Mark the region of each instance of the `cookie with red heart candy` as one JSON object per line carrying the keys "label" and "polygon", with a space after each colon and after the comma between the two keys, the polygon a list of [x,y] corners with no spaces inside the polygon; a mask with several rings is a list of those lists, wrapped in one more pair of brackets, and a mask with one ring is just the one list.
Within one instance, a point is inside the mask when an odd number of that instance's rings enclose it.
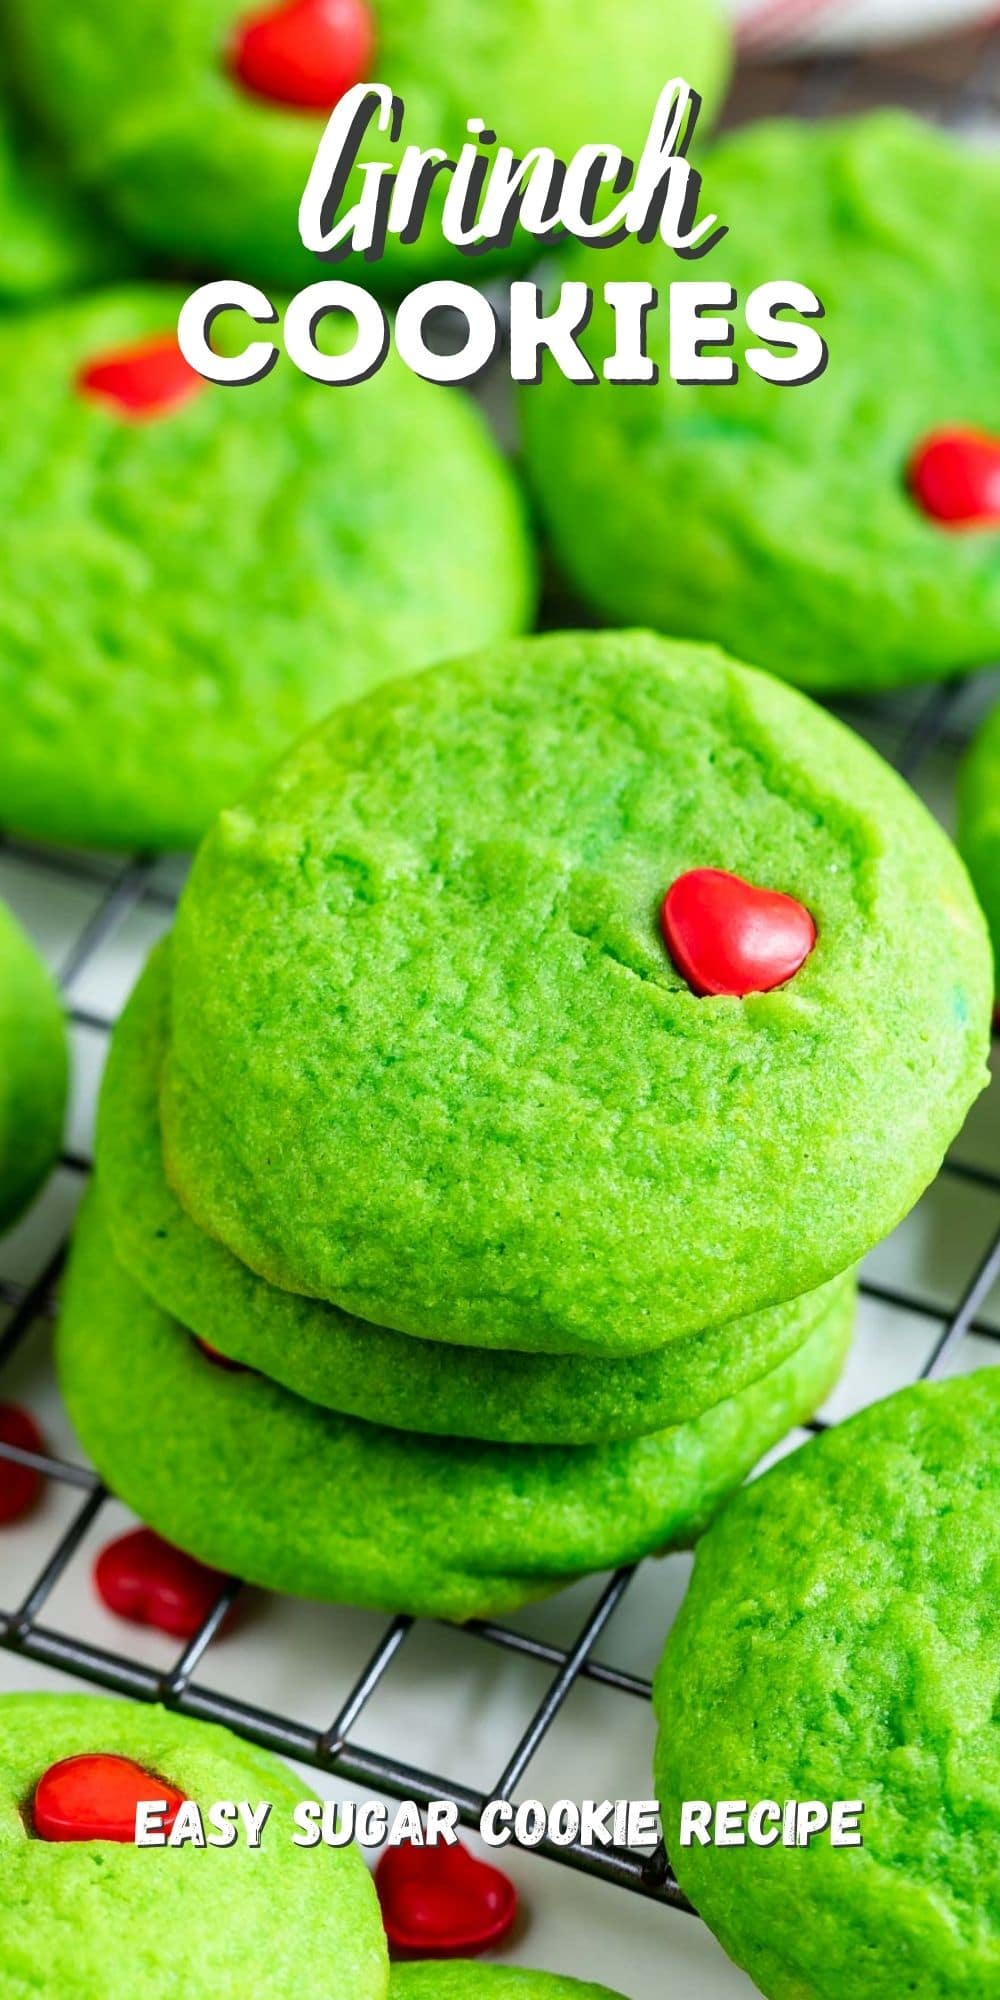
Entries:
{"label": "cookie with red heart candy", "polygon": [[[181,1991],[192,2000],[215,2000],[220,1993],[251,1992],[261,2000],[326,2000],[332,1989],[356,2000],[386,2000],[389,1974],[384,1933],[370,1874],[355,1847],[307,1852],[293,1843],[295,1806],[314,1795],[274,1757],[219,1728],[155,1707],[83,1695],[0,1695],[0,1983],[5,1991],[48,2000],[131,2000],[133,1996]],[[258,1850],[250,1849],[244,1831],[232,1845],[135,1847],[136,1808],[156,1801],[163,1830],[177,1837],[196,1806],[206,1834],[215,1833],[207,1809],[222,1800],[272,1804]]]}
{"label": "cookie with red heart candy", "polygon": [[[612,623],[639,623],[716,643],[812,691],[865,690],[942,679],[991,664],[1000,652],[1000,286],[996,259],[983,251],[1000,233],[1000,161],[996,154],[899,112],[843,119],[758,121],[728,136],[701,156],[705,203],[727,231],[697,264],[700,283],[722,282],[732,296],[730,349],[711,342],[704,366],[682,363],[672,379],[666,298],[677,267],[662,245],[635,242],[576,254],[562,273],[596,287],[597,305],[581,343],[594,360],[614,350],[610,308],[600,301],[607,280],[653,285],[661,302],[649,316],[649,355],[659,378],[629,391],[601,379],[584,393],[553,369],[520,396],[527,465],[560,564],[582,601]],[[747,309],[757,289],[791,278],[812,289],[822,316],[782,307],[769,327]],[[802,369],[794,387],[774,377],[807,325],[827,342],[828,366]],[[719,382],[720,355],[733,366],[733,379]]]}
{"label": "cookie with red heart candy", "polygon": [[6,906],[0,902],[0,1230],[12,1223],[35,1196],[57,1159],[66,1103],[68,1061],[64,1017],[57,991],[34,946]]}
{"label": "cookie with red heart candy", "polygon": [[[303,246],[297,231],[297,210],[328,118],[353,87],[377,80],[404,102],[405,114],[399,140],[376,124],[363,134],[355,165],[349,165],[342,213],[359,200],[364,170],[382,161],[397,172],[406,146],[437,147],[436,159],[454,161],[470,138],[466,121],[479,120],[491,135],[480,155],[488,164],[499,143],[521,160],[535,147],[548,147],[566,162],[582,147],[609,141],[634,160],[643,148],[658,93],[667,79],[683,75],[703,97],[705,126],[721,100],[729,65],[729,32],[719,0],[593,0],[585,9],[567,0],[364,0],[170,0],[91,0],[86,37],[80,37],[60,0],[9,0],[4,20],[26,88],[86,185],[97,191],[132,237],[171,260],[290,289],[321,278],[325,268]],[[443,236],[440,224],[447,178],[438,173],[431,187],[427,218],[413,245],[391,236],[385,260],[347,268],[364,285],[396,290],[448,272],[469,276],[468,261]],[[522,262],[538,254],[535,240],[521,230],[499,261]]]}

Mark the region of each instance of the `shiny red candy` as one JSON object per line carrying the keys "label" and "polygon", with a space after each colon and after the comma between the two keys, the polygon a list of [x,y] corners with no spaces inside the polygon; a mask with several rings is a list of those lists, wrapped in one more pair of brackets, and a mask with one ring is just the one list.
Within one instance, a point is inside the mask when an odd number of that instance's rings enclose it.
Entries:
{"label": "shiny red candy", "polygon": [[94,1580],[100,1598],[111,1611],[132,1623],[154,1627],[184,1641],[192,1638],[205,1622],[228,1579],[173,1547],[150,1530],[140,1527],[107,1544],[94,1565]]}
{"label": "shiny red candy", "polygon": [[225,1355],[198,1336],[192,1335],[194,1342],[205,1358],[213,1365],[225,1372],[240,1373],[246,1373],[253,1372],[245,1365]]}
{"label": "shiny red candy", "polygon": [[769,991],[788,982],[800,969],[815,945],[816,927],[808,911],[795,898],[751,885],[739,877],[720,870],[707,868],[689,871],[676,880],[663,901],[661,917],[664,938],[675,964],[698,995],[743,997],[751,993]]}
{"label": "shiny red candy", "polygon": [[160,1825],[168,1833],[186,1796],[176,1788],[122,1755],[98,1753],[73,1756],[53,1765],[39,1779],[30,1809],[34,1833],[43,1840],[54,1842],[103,1840],[125,1843],[134,1842],[136,1807],[141,1802],[167,1801],[168,1810]]}
{"label": "shiny red candy", "polygon": [[114,407],[120,415],[139,420],[164,415],[180,407],[206,387],[205,381],[186,361],[173,334],[141,341],[95,358],[81,368],[77,380],[80,393]]}
{"label": "shiny red candy", "polygon": [[267,7],[244,18],[238,26],[230,55],[231,74],[252,94],[300,109],[329,112],[342,96],[369,75],[375,47],[374,27],[367,0],[284,0],[284,4]]}
{"label": "shiny red candy", "polygon": [[517,1893],[511,1881],[495,1867],[477,1860],[462,1843],[419,1848],[409,1843],[387,1847],[375,1870],[375,1881],[389,1943],[398,1952],[437,1958],[474,1955],[489,1948],[509,1933],[517,1913]]}
{"label": "shiny red candy", "polygon": [[[10,1524],[28,1514],[37,1502],[43,1483],[43,1475],[39,1470],[0,1457],[0,1525]],[[21,1449],[43,1454],[47,1451],[46,1442],[31,1414],[14,1404],[0,1403],[0,1440]]]}
{"label": "shiny red candy", "polygon": [[1000,438],[969,428],[942,429],[929,435],[918,448],[910,463],[910,486],[924,513],[942,524],[959,529],[1000,527]]}

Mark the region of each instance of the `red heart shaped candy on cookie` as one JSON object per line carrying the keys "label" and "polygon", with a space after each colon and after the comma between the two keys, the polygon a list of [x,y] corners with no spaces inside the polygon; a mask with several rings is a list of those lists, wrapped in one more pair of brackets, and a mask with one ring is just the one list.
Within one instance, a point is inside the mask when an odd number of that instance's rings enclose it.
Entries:
{"label": "red heart shaped candy on cookie", "polygon": [[73,1756],[51,1766],[38,1780],[31,1806],[31,1820],[36,1837],[52,1842],[107,1840],[120,1843],[134,1842],[136,1808],[141,1802],[166,1801],[167,1812],[160,1824],[168,1833],[186,1796],[174,1786],[125,1757],[116,1754],[96,1753]]}
{"label": "red heart shaped candy on cookie", "polygon": [[111,406],[120,415],[137,420],[162,416],[181,406],[206,387],[205,381],[186,361],[174,335],[153,337],[93,358],[80,369],[76,385],[83,395]]}
{"label": "red heart shaped candy on cookie", "polygon": [[786,983],[800,970],[816,942],[815,922],[802,904],[786,894],[758,887],[720,869],[704,868],[686,872],[675,880],[663,901],[661,919],[664,940],[677,967],[694,991],[701,996],[743,997],[754,992],[767,992]]}
{"label": "red heart shaped candy on cookie", "polygon": [[289,106],[328,113],[348,90],[368,76],[374,54],[375,36],[368,0],[285,0],[246,17],[238,26],[230,52],[230,71],[249,93]]}
{"label": "red heart shaped candy on cookie", "polygon": [[916,499],[928,517],[956,529],[1000,527],[1000,438],[972,429],[955,428],[936,431],[923,440],[910,462],[910,485]]}
{"label": "red heart shaped candy on cookie", "polygon": [[498,1869],[477,1859],[460,1841],[453,1846],[417,1847],[409,1843],[387,1847],[375,1870],[375,1882],[389,1943],[396,1951],[438,1958],[474,1955],[497,1943],[511,1928],[517,1913],[517,1893],[511,1881]]}
{"label": "red heart shaped candy on cookie", "polygon": [[181,1552],[147,1528],[132,1530],[105,1546],[94,1565],[94,1580],[98,1593],[110,1611],[132,1623],[154,1627],[184,1641],[195,1636],[211,1612],[229,1578]]}

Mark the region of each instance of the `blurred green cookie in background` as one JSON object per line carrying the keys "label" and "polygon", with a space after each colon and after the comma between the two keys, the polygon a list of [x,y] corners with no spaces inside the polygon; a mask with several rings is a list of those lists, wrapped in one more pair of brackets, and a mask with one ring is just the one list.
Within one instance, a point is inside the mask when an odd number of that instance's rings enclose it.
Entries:
{"label": "blurred green cookie in background", "polygon": [[[680,74],[715,108],[728,70],[728,35],[715,0],[601,0],[582,9],[576,0],[299,0],[117,0],[90,0],[85,10],[66,8],[60,0],[3,0],[3,11],[23,85],[64,142],[83,183],[99,190],[134,237],[174,258],[231,276],[293,286],[329,270],[304,249],[297,230],[298,207],[331,106],[356,82],[377,79],[402,98],[406,112],[400,144],[376,130],[366,137],[360,160],[398,163],[405,144],[436,148],[453,161],[469,137],[465,121],[478,118],[519,158],[541,145],[565,159],[590,142],[616,142],[630,157],[640,152],[663,84]],[[445,242],[437,227],[444,184],[438,177],[428,219],[417,244],[407,250],[392,241],[384,264],[358,265],[366,284],[398,286],[440,274],[443,265],[464,269],[473,283],[477,267]],[[348,179],[343,210],[355,202],[362,184],[358,167]],[[510,255],[523,259],[536,246],[524,234]]]}
{"label": "blurred green cookie in background", "polygon": [[114,228],[68,188],[58,151],[36,133],[28,134],[25,122],[4,89],[5,50],[0,53],[0,312],[106,280],[126,270],[127,256]]}
{"label": "blurred green cookie in background", "polygon": [[447,1963],[422,1963],[393,1966],[390,1983],[390,2000],[622,2000],[622,1996],[601,1985],[582,1983],[575,1979],[511,1966],[486,1966],[470,1962],[453,1962]]}
{"label": "blurred green cookie in background", "polygon": [[997,991],[1000,995],[1000,708],[996,708],[983,726],[963,766],[959,789],[959,843],[990,926],[997,968]]}
{"label": "blurred green cookie in background", "polygon": [[81,1212],[63,1295],[58,1341],[59,1379],[78,1438],[114,1492],[163,1537],[221,1571],[293,1595],[464,1622],[540,1599],[578,1577],[692,1543],[722,1501],[767,1451],[826,1398],[841,1371],[853,1330],[854,1290],[850,1277],[841,1282],[817,1327],[796,1353],[760,1381],[687,1424],[623,1443],[581,1447],[499,1445],[410,1434],[344,1417],[296,1397],[260,1375],[223,1368],[149,1298],[118,1263],[96,1185]]}
{"label": "blurred green cookie in background", "polygon": [[[0,1982],[6,2000],[131,2000],[174,1993],[198,2000],[245,1994],[257,2000],[326,2000],[331,1993],[355,2000],[386,2000],[390,1967],[372,1878],[355,1846],[307,1853],[293,1843],[292,1813],[313,1792],[273,1756],[217,1727],[157,1707],[84,1695],[17,1694],[0,1696]],[[172,1814],[189,1799],[205,1814],[219,1801],[269,1802],[273,1809],[255,1850],[243,1836],[230,1846],[139,1848],[134,1841],[135,1805],[141,1800],[165,1801]]]}
{"label": "blurred green cookie in background", "polygon": [[[683,266],[659,244],[577,254],[565,272],[598,287],[598,303],[582,343],[599,365],[615,344],[600,289],[607,280],[649,280],[660,293],[647,325],[657,384],[578,386],[547,364],[542,383],[521,392],[526,461],[558,559],[582,598],[613,623],[647,623],[671,634],[698,635],[811,690],[878,688],[945,677],[990,664],[1000,651],[1000,538],[995,497],[1000,468],[1000,262],[986,250],[1000,236],[1000,159],[895,112],[829,125],[782,122],[751,125],[703,155],[703,213],[717,213],[728,233],[704,258]],[[830,364],[817,379],[791,387],[760,380],[743,351],[759,345],[742,318],[751,291],[778,279],[806,284],[822,302]],[[708,355],[737,364],[737,381],[693,386],[670,379],[667,333],[668,287],[675,282],[722,283],[737,295],[732,309],[708,308],[737,326],[733,354],[708,342]]]}
{"label": "blurred green cookie in background", "polygon": [[9,828],[47,840],[151,848],[187,847],[308,724],[373,682],[524,626],[534,609],[533,559],[516,484],[478,413],[465,396],[424,383],[391,360],[368,382],[341,393],[308,381],[282,357],[267,380],[237,391],[207,386],[182,360],[174,334],[182,293],[148,285],[91,297],[0,325],[0,509],[5,524],[0,571],[0,818]]}
{"label": "blurred green cookie in background", "polygon": [[34,948],[6,908],[0,902],[0,1229],[12,1222],[29,1203],[55,1162],[61,1138],[67,1086],[67,1048],[62,1008],[55,987]]}
{"label": "blurred green cookie in background", "polygon": [[[699,1546],[691,1586],[668,1642],[654,1691],[660,1725],[655,1773],[667,1847],[681,1886],[732,1957],[770,2000],[983,2000],[1000,1992],[1000,1597],[1000,1367],[900,1391],[804,1446],[734,1498]],[[685,1801],[779,1802],[794,1801],[861,1801],[861,1846],[837,1846],[825,1832],[807,1845],[788,1845],[767,1826],[768,1845],[679,1843],[681,1808]]]}

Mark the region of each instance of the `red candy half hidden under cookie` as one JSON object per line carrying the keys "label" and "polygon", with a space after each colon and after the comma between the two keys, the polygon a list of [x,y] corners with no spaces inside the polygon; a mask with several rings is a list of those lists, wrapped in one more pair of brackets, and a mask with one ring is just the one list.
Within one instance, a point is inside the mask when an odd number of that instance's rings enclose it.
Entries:
{"label": "red candy half hidden under cookie", "polygon": [[[0,1525],[10,1524],[25,1517],[37,1502],[43,1483],[43,1474],[37,1469],[0,1456]],[[29,1412],[14,1404],[2,1403],[0,1407],[0,1441],[23,1450],[45,1455],[47,1449],[46,1442],[36,1422]]]}
{"label": "red candy half hidden under cookie", "polygon": [[173,334],[156,336],[91,358],[80,370],[76,382],[81,394],[112,407],[120,414],[136,421],[163,416],[183,405],[207,387],[204,380],[185,359]]}
{"label": "red candy half hidden under cookie", "polygon": [[31,1803],[31,1825],[38,1838],[53,1842],[105,1840],[124,1844],[134,1842],[136,1807],[142,1802],[166,1802],[167,1811],[160,1825],[168,1833],[186,1796],[179,1789],[124,1756],[104,1752],[72,1756],[51,1766],[39,1779]]}
{"label": "red candy half hidden under cookie", "polygon": [[517,1913],[517,1894],[513,1884],[499,1869],[477,1859],[460,1841],[453,1846],[442,1845],[422,1847],[407,1843],[387,1847],[375,1870],[375,1882],[389,1944],[397,1952],[440,1958],[474,1955],[497,1943],[510,1931]]}
{"label": "red candy half hidden under cookie", "polygon": [[662,903],[661,918],[664,940],[677,967],[694,991],[702,996],[744,997],[755,992],[767,992],[786,983],[799,971],[816,943],[816,928],[810,913],[794,898],[773,890],[760,888],[727,871],[707,867],[686,872],[673,883]]}
{"label": "red candy half hidden under cookie", "polygon": [[228,1577],[178,1550],[147,1528],[138,1528],[112,1541],[101,1552],[94,1565],[94,1582],[101,1599],[112,1612],[132,1623],[154,1627],[182,1640],[190,1639],[200,1630],[228,1582]]}
{"label": "red candy half hidden under cookie", "polygon": [[936,430],[923,441],[911,459],[909,475],[912,492],[925,513],[943,525],[958,529],[1000,527],[1000,438],[968,427]]}
{"label": "red candy half hidden under cookie", "polygon": [[281,0],[281,4],[268,6],[245,17],[238,26],[230,52],[230,70],[237,81],[252,94],[293,108],[329,112],[346,92],[368,76],[374,56],[375,36],[371,11],[365,0]]}

